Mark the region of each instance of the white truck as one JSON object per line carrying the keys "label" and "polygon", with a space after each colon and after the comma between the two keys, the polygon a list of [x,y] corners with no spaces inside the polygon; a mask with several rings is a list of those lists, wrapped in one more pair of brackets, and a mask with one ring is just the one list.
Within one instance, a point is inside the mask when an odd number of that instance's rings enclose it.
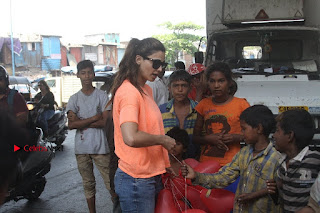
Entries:
{"label": "white truck", "polygon": [[[292,108],[303,108],[309,111],[314,117],[317,133],[319,133],[320,115],[320,60],[320,0],[314,0],[217,0],[206,0],[207,34],[207,48],[205,58],[205,66],[209,65],[215,61],[227,62],[232,69],[238,85],[236,96],[246,98],[251,105],[258,104],[263,104],[267,106],[276,114]],[[314,139],[320,139],[320,134],[316,134]]]}
{"label": "white truck", "polygon": [[76,75],[64,75],[60,77],[49,77],[45,79],[45,80],[50,88],[51,92],[54,94],[55,100],[57,103],[59,107],[65,107],[69,99],[73,94],[77,92],[82,88],[80,80]]}

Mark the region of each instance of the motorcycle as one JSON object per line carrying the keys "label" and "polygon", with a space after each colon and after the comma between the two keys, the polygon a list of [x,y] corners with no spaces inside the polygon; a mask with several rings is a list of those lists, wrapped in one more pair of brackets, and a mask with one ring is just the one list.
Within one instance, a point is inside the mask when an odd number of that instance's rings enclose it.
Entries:
{"label": "motorcycle", "polygon": [[[48,122],[48,136],[44,139],[47,141],[56,144],[57,147],[61,146],[64,141],[66,137],[68,126],[67,128],[66,122],[67,124],[67,119],[66,115],[65,108],[56,108],[55,113],[47,122]],[[27,104],[30,114],[31,118],[36,125],[37,127],[41,127],[38,124],[38,119],[39,115],[43,112],[43,108],[40,108],[36,103],[32,102],[28,102]]]}
{"label": "motorcycle", "polygon": [[36,200],[41,194],[44,190],[46,184],[46,180],[45,175],[50,171],[51,165],[51,161],[54,156],[54,150],[49,149],[46,144],[42,139],[43,134],[41,128],[36,128],[36,130],[38,137],[35,145],[25,145],[22,149],[18,151],[22,154],[26,155],[26,157],[20,157],[20,162],[15,176],[15,180],[10,184],[8,192],[6,197],[5,202],[12,200],[17,201],[21,199],[27,199],[30,201]]}

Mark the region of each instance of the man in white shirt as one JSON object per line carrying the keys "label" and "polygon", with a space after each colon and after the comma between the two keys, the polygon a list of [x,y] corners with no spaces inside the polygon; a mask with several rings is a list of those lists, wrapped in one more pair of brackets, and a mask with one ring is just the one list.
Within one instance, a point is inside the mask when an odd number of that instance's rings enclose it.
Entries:
{"label": "man in white shirt", "polygon": [[164,103],[168,102],[169,96],[169,92],[165,78],[163,78],[165,71],[165,69],[163,69],[162,72],[160,72],[158,76],[153,82],[147,81],[146,84],[147,84],[152,88],[153,96],[154,100],[157,104],[159,106]]}

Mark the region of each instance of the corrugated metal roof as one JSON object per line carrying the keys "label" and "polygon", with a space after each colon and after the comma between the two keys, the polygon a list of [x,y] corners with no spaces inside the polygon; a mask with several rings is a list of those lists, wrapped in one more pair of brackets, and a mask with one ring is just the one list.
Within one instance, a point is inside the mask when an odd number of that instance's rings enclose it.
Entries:
{"label": "corrugated metal roof", "polygon": [[50,34],[44,35],[46,34],[41,34],[42,37],[57,37],[61,38],[63,36],[59,35]]}
{"label": "corrugated metal roof", "polygon": [[83,46],[97,46],[101,45],[106,46],[116,46],[119,44],[113,43],[103,42],[91,43],[87,42],[89,43],[83,43]]}
{"label": "corrugated metal roof", "polygon": [[21,34],[17,35],[19,38],[20,42],[41,42],[42,40],[42,38],[40,34]]}

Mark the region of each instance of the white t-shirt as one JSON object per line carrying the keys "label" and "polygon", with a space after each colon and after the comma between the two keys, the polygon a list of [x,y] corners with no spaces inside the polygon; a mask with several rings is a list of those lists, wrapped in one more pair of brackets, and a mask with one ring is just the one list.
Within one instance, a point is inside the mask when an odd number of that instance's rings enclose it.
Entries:
{"label": "white t-shirt", "polygon": [[[106,110],[111,110],[111,105],[106,109],[107,102],[109,101],[107,94],[103,91],[95,88],[95,90],[89,95],[84,94],[81,90],[71,96],[68,102],[66,109],[67,113],[70,110],[76,114],[78,118],[82,119],[86,119],[91,117]],[[77,129],[75,137],[75,154],[105,154],[109,153],[109,149],[107,141],[106,134],[104,128],[89,128],[85,129]]]}
{"label": "white t-shirt", "polygon": [[164,103],[168,102],[169,96],[169,91],[167,86],[163,80],[158,77],[152,82],[148,81],[145,83],[150,86],[152,89],[153,96],[154,100],[157,104],[159,106]]}

